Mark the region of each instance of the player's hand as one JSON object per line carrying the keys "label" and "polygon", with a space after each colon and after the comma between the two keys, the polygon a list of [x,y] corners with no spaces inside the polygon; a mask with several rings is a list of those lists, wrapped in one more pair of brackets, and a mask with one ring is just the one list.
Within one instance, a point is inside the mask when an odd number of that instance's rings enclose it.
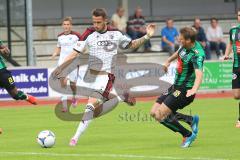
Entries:
{"label": "player's hand", "polygon": [[60,74],[62,73],[62,69],[59,67],[57,67],[53,72],[52,74],[54,79],[60,79]]}
{"label": "player's hand", "polygon": [[10,50],[8,49],[9,48],[4,46],[1,50],[0,48],[0,52],[7,55],[10,54]]}
{"label": "player's hand", "polygon": [[168,72],[168,68],[170,65],[170,63],[168,61],[164,63],[166,64],[163,65],[163,69],[165,72],[166,74]]}
{"label": "player's hand", "polygon": [[51,57],[52,60],[54,60],[56,56],[53,54]]}
{"label": "player's hand", "polygon": [[192,89],[188,90],[187,91],[186,97],[189,97],[195,94],[196,94],[196,90]]}
{"label": "player's hand", "polygon": [[156,29],[156,24],[148,24],[146,28],[146,31],[147,35],[149,38],[153,36]]}
{"label": "player's hand", "polygon": [[222,58],[222,60],[229,60],[231,58],[228,56],[224,55]]}

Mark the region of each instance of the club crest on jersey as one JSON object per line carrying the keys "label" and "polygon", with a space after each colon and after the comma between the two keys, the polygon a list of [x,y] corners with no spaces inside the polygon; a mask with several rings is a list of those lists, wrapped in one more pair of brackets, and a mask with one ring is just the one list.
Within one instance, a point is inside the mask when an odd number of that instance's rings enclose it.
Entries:
{"label": "club crest on jersey", "polygon": [[172,94],[176,97],[178,97],[181,93],[181,91],[177,90]]}
{"label": "club crest on jersey", "polygon": [[233,73],[232,76],[233,81],[234,80],[237,79],[237,75]]}

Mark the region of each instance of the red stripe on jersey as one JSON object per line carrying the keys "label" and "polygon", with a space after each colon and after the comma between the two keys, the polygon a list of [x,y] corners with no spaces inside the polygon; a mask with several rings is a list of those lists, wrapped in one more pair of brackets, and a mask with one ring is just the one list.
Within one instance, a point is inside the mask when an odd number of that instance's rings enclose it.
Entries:
{"label": "red stripe on jersey", "polygon": [[95,28],[93,27],[89,27],[89,29],[88,27],[82,35],[80,39],[81,41],[85,41],[89,35],[93,33],[94,31],[95,33]]}
{"label": "red stripe on jersey", "polygon": [[58,37],[62,36],[63,34],[64,36],[64,32],[62,32],[58,34]]}
{"label": "red stripe on jersey", "polygon": [[79,32],[73,31],[71,31],[71,34],[76,35],[80,41],[81,36]]}
{"label": "red stripe on jersey", "polygon": [[177,65],[177,70],[179,74],[181,74],[183,70],[183,63],[180,57],[181,56],[178,56]]}
{"label": "red stripe on jersey", "polygon": [[81,34],[75,31],[71,31],[69,34],[65,34],[65,32],[60,32],[62,33],[58,34],[58,38],[59,37],[63,35],[68,35],[73,34],[71,35],[76,35],[79,39],[80,40],[81,35],[79,35]]}

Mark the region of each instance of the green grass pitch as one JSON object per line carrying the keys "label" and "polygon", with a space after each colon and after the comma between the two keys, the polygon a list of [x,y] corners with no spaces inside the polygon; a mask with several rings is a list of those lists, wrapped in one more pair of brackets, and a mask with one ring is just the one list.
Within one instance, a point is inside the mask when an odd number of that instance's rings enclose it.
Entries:
{"label": "green grass pitch", "polygon": [[[196,99],[192,104],[180,112],[189,113],[191,108],[191,114],[198,114],[200,118],[199,134],[196,140],[190,148],[185,149],[179,148],[182,140],[180,135],[172,132],[163,126],[151,119],[148,113],[153,102],[138,102],[135,107],[129,107],[125,104],[121,104],[113,111],[93,121],[88,129],[82,137],[76,147],[71,147],[67,144],[77,128],[78,122],[66,122],[57,118],[54,113],[54,106],[9,108],[0,108],[0,127],[4,130],[0,137],[0,160],[70,160],[106,160],[110,159],[123,160],[154,160],[158,159],[169,160],[171,159],[176,160],[236,160],[240,159],[240,129],[235,128],[235,124],[238,114],[237,101],[229,98],[223,99]],[[52,148],[42,148],[37,144],[36,139],[38,132],[48,129],[51,130],[56,134],[56,145]],[[83,104],[81,107],[71,110],[76,113],[83,109]]]}

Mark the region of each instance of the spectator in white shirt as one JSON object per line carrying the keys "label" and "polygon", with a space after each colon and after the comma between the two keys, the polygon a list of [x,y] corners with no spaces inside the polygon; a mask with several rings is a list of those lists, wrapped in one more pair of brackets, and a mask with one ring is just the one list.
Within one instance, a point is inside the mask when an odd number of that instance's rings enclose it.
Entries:
{"label": "spectator in white shirt", "polygon": [[218,19],[216,18],[211,18],[210,23],[211,21],[211,26],[208,28],[207,33],[207,38],[210,43],[210,46],[211,50],[215,50],[218,58],[219,58],[220,54],[221,56],[221,50],[224,55],[226,48],[226,43],[224,41],[223,37],[223,33],[222,29],[219,25],[218,23]]}
{"label": "spectator in white shirt", "polygon": [[116,13],[113,14],[111,19],[112,21],[112,25],[115,27],[119,30],[125,33],[126,32],[127,20],[127,19],[124,15],[125,10],[121,7],[118,7]]}

